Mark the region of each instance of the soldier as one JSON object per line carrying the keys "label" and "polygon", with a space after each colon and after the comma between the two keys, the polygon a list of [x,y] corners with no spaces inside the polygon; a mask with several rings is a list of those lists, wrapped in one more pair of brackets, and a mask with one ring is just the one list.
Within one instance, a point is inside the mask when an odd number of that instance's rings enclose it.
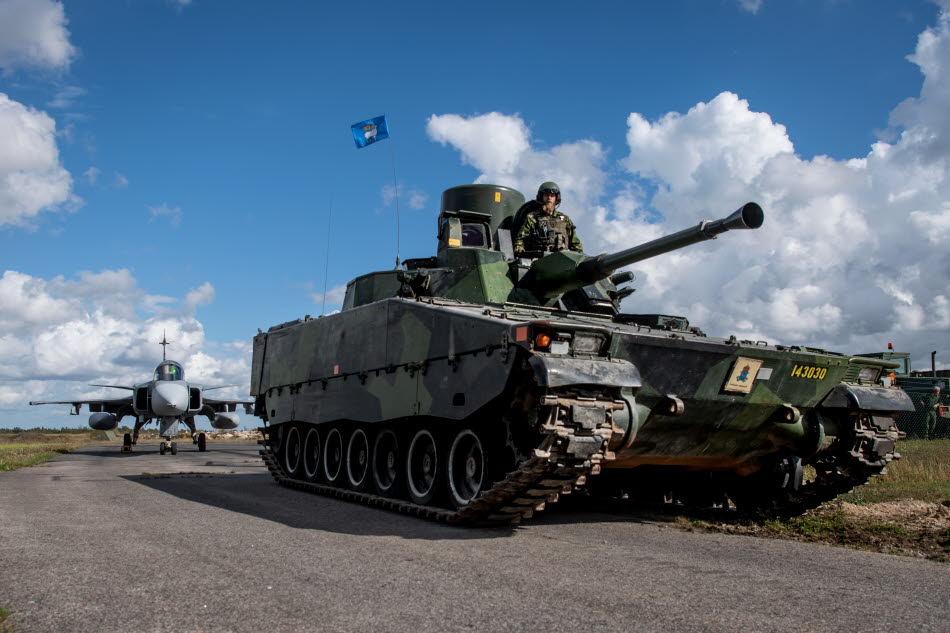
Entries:
{"label": "soldier", "polygon": [[579,252],[584,249],[576,234],[574,225],[568,216],[556,210],[561,201],[561,195],[557,184],[553,182],[545,182],[540,186],[535,200],[541,204],[541,208],[529,212],[524,219],[514,241],[514,253],[519,255],[526,251],[554,251],[566,249]]}
{"label": "soldier", "polygon": [[940,400],[940,394],[941,390],[939,386],[935,385],[931,393],[926,400],[920,400],[920,404],[924,405],[927,414],[925,430],[925,439],[930,439],[936,429],[937,411]]}

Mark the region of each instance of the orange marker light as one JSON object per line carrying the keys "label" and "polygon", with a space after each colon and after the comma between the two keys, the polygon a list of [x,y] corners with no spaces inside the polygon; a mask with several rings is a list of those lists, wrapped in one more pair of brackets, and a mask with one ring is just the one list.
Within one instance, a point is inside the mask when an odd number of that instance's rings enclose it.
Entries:
{"label": "orange marker light", "polygon": [[515,340],[518,342],[526,341],[528,338],[528,328],[525,326],[521,327],[517,327],[515,331]]}
{"label": "orange marker light", "polygon": [[551,342],[551,338],[548,334],[544,333],[539,333],[535,339],[535,343],[536,347],[541,348],[547,348]]}

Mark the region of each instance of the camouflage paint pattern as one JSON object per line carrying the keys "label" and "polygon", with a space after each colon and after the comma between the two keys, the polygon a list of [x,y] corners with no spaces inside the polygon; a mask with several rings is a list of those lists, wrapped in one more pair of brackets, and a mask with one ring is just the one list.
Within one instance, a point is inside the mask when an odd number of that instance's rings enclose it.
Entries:
{"label": "camouflage paint pattern", "polygon": [[[877,386],[875,373],[893,364],[808,348],[708,337],[681,318],[620,314],[617,288],[608,277],[624,261],[690,244],[733,228],[754,228],[761,223],[761,210],[752,202],[727,218],[678,233],[614,255],[593,258],[562,250],[529,262],[515,259],[510,249],[522,195],[504,187],[475,185],[450,189],[443,197],[437,258],[407,260],[405,269],[368,273],[349,283],[342,313],[284,323],[254,337],[251,389],[257,413],[273,427],[290,423],[393,426],[416,420],[434,427],[463,420],[475,426],[495,419],[505,406],[541,407],[546,397],[564,397],[565,387],[608,394],[617,407],[590,409],[579,403],[567,408],[576,416],[606,415],[613,426],[606,469],[623,469],[649,465],[750,474],[778,455],[791,454],[806,458],[824,454],[837,434],[853,433],[857,413],[887,417],[913,406],[902,392]],[[478,248],[463,245],[464,225],[476,225],[491,242]],[[894,452],[884,420],[873,446]],[[758,224],[744,226],[749,209],[758,211]],[[589,306],[586,310],[567,309],[568,304]],[[665,329],[644,324],[663,322]]]}

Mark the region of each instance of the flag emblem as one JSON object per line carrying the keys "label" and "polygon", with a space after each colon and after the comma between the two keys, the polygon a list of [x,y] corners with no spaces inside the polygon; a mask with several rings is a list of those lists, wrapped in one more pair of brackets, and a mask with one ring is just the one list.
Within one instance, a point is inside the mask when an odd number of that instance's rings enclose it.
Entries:
{"label": "flag emblem", "polygon": [[356,123],[351,126],[353,137],[357,148],[363,148],[376,142],[382,140],[389,138],[389,133],[388,126],[385,115]]}

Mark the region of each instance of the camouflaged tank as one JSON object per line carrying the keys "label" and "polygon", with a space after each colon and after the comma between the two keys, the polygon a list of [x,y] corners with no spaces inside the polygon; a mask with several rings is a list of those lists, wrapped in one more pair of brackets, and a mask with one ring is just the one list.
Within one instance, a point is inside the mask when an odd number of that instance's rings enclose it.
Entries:
{"label": "camouflaged tank", "polygon": [[533,204],[516,191],[502,186],[468,185],[445,190],[438,219],[438,255],[405,261],[403,268],[369,273],[349,282],[341,313],[280,324],[254,338],[251,391],[264,422],[261,454],[274,477],[283,485],[461,524],[515,523],[571,491],[708,506],[715,505],[800,513],[869,480],[897,458],[895,414],[914,408],[904,391],[878,386],[878,375],[893,363],[805,347],[708,336],[680,316],[621,313],[620,303],[633,276],[619,268],[736,229],[757,229],[764,219],[760,206],[749,202],[733,214],[615,254],[592,257],[568,251],[513,254],[512,236]]}

